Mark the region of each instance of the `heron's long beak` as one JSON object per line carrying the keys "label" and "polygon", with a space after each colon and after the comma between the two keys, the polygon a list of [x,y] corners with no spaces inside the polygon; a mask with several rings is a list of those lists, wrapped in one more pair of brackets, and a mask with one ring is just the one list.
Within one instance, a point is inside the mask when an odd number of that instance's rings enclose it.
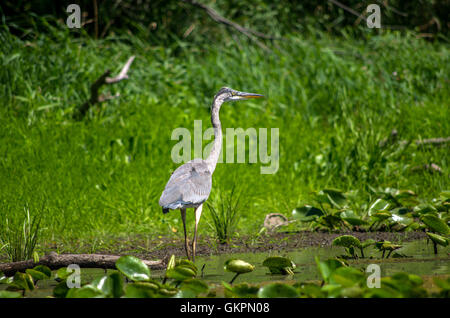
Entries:
{"label": "heron's long beak", "polygon": [[241,92],[237,92],[237,94],[235,94],[243,99],[258,98],[263,98],[264,96],[264,95],[253,93]]}

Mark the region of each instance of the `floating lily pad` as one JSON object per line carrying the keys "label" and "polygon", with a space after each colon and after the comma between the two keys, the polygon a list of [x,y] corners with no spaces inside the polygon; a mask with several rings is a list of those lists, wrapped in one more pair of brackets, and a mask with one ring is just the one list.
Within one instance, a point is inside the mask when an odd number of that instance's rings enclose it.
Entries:
{"label": "floating lily pad", "polygon": [[9,291],[5,290],[1,290],[0,293],[0,298],[21,298],[22,296],[23,295],[19,292]]}
{"label": "floating lily pad", "polygon": [[270,272],[273,274],[282,274],[286,275],[287,274],[292,275],[294,274],[292,270],[296,268],[296,266],[290,259],[283,257],[270,257],[265,259],[262,265],[269,268]]}
{"label": "floating lily pad", "polygon": [[424,214],[420,219],[423,223],[427,225],[431,230],[442,235],[446,236],[450,235],[450,229],[449,227],[443,220],[436,216],[431,214]]}
{"label": "floating lily pad", "polygon": [[69,289],[68,294],[67,292],[66,298],[104,298],[105,296],[102,291],[95,287],[91,285],[87,285],[80,288],[73,288]]}
{"label": "floating lily pad", "polygon": [[225,294],[226,297],[249,298],[256,298],[259,290],[259,286],[252,286],[245,283],[238,284],[233,286],[225,282],[222,282],[223,286],[224,286]]}
{"label": "floating lily pad", "polygon": [[241,274],[251,272],[254,270],[254,266],[251,264],[242,260],[236,259],[230,259],[225,262],[225,264],[224,269],[229,272],[233,272],[239,274]]}
{"label": "floating lily pad", "polygon": [[338,284],[344,287],[349,287],[359,283],[364,280],[365,280],[365,274],[360,271],[354,268],[350,267],[340,267],[335,270],[330,276],[330,281],[329,279],[330,284]]}
{"label": "floating lily pad", "polygon": [[182,290],[188,290],[192,291],[195,295],[196,296],[199,294],[203,293],[207,293],[209,289],[209,287],[204,281],[197,279],[187,279],[189,280],[185,280],[181,283],[180,288]]}
{"label": "floating lily pad", "polygon": [[104,276],[96,279],[89,285],[91,285],[100,290],[108,297],[118,298],[123,295],[123,279],[119,273],[113,273],[108,276]]}
{"label": "floating lily pad", "polygon": [[439,245],[444,246],[444,247],[449,245],[449,241],[448,239],[444,237],[433,233],[427,232],[426,231],[427,236],[435,243]]}
{"label": "floating lily pad", "polygon": [[174,268],[167,271],[166,273],[166,277],[172,279],[179,281],[182,281],[193,278],[196,276],[196,272],[192,269],[192,267],[184,265],[179,265]]}
{"label": "floating lily pad", "polygon": [[150,270],[146,264],[142,262],[139,258],[132,256],[121,256],[116,262],[116,268],[124,275],[133,281],[148,281],[150,278]]}
{"label": "floating lily pad", "polygon": [[258,298],[295,298],[299,296],[297,290],[293,287],[286,284],[277,283],[273,283],[267,285],[260,288],[257,294]]}
{"label": "floating lily pad", "polygon": [[320,261],[318,257],[316,257],[315,260],[318,267],[320,273],[324,281],[327,282],[329,281],[329,278],[334,271],[338,268],[345,266],[345,265],[342,261],[335,259],[329,259],[324,261]]}
{"label": "floating lily pad", "polygon": [[131,284],[127,284],[125,291],[125,297],[130,298],[151,298],[156,297],[157,293],[158,295],[159,286],[153,283],[147,282],[136,282]]}
{"label": "floating lily pad", "polygon": [[9,285],[8,289],[17,290],[24,290],[26,291],[33,290],[35,286],[34,285],[33,279],[31,275],[27,273],[16,272],[12,281]]}
{"label": "floating lily pad", "polygon": [[344,235],[337,237],[333,240],[332,245],[346,247],[348,248],[353,246],[359,248],[361,247],[361,243],[359,239],[351,235]]}

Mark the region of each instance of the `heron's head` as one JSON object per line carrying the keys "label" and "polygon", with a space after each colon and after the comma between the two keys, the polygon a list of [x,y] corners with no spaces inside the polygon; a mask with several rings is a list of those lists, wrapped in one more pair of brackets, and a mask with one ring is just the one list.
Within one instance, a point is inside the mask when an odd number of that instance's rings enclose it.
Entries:
{"label": "heron's head", "polygon": [[215,99],[221,99],[225,102],[229,101],[242,100],[257,98],[261,98],[265,96],[259,94],[243,92],[232,89],[227,87],[222,87],[216,95]]}

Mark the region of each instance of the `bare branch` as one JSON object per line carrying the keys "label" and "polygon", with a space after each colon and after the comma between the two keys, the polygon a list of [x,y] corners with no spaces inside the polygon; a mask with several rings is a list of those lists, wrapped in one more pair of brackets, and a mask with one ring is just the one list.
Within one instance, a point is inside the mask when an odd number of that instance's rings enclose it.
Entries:
{"label": "bare branch", "polygon": [[272,36],[256,31],[246,28],[230,20],[229,20],[222,16],[213,9],[205,5],[194,0],[181,0],[181,1],[204,10],[213,20],[219,23],[232,28],[245,35],[259,46],[265,50],[270,52],[270,49],[264,44],[255,38],[260,38],[270,40],[283,39],[281,38]]}
{"label": "bare branch", "polygon": [[88,101],[87,101],[80,106],[78,108],[73,114],[73,118],[79,120],[83,118],[86,114],[90,107],[96,104],[115,98],[119,96],[119,94],[113,95],[99,95],[99,88],[105,84],[113,84],[121,81],[124,79],[128,79],[128,71],[135,57],[136,56],[131,56],[123,67],[119,74],[114,78],[109,77],[110,73],[110,70],[106,70],[91,86],[91,95]]}
{"label": "bare branch", "polygon": [[351,8],[335,0],[327,0],[330,2],[334,4],[348,12],[360,18],[364,15],[359,13],[358,12]]}
{"label": "bare branch", "polygon": [[127,74],[131,64],[134,61],[135,57],[136,56],[131,56],[126,63],[119,74],[119,75],[113,78],[106,77],[105,82],[106,84],[110,84],[118,82],[124,79],[128,79],[128,75]]}

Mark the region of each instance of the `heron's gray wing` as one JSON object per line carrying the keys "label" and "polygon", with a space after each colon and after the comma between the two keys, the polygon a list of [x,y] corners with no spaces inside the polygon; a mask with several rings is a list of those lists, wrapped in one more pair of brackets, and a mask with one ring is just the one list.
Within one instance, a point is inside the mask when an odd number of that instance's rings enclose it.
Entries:
{"label": "heron's gray wing", "polygon": [[204,202],[209,196],[211,189],[212,177],[207,165],[203,160],[194,159],[176,169],[171,176],[160,198],[159,203],[164,209],[177,209],[194,205],[198,205]]}

